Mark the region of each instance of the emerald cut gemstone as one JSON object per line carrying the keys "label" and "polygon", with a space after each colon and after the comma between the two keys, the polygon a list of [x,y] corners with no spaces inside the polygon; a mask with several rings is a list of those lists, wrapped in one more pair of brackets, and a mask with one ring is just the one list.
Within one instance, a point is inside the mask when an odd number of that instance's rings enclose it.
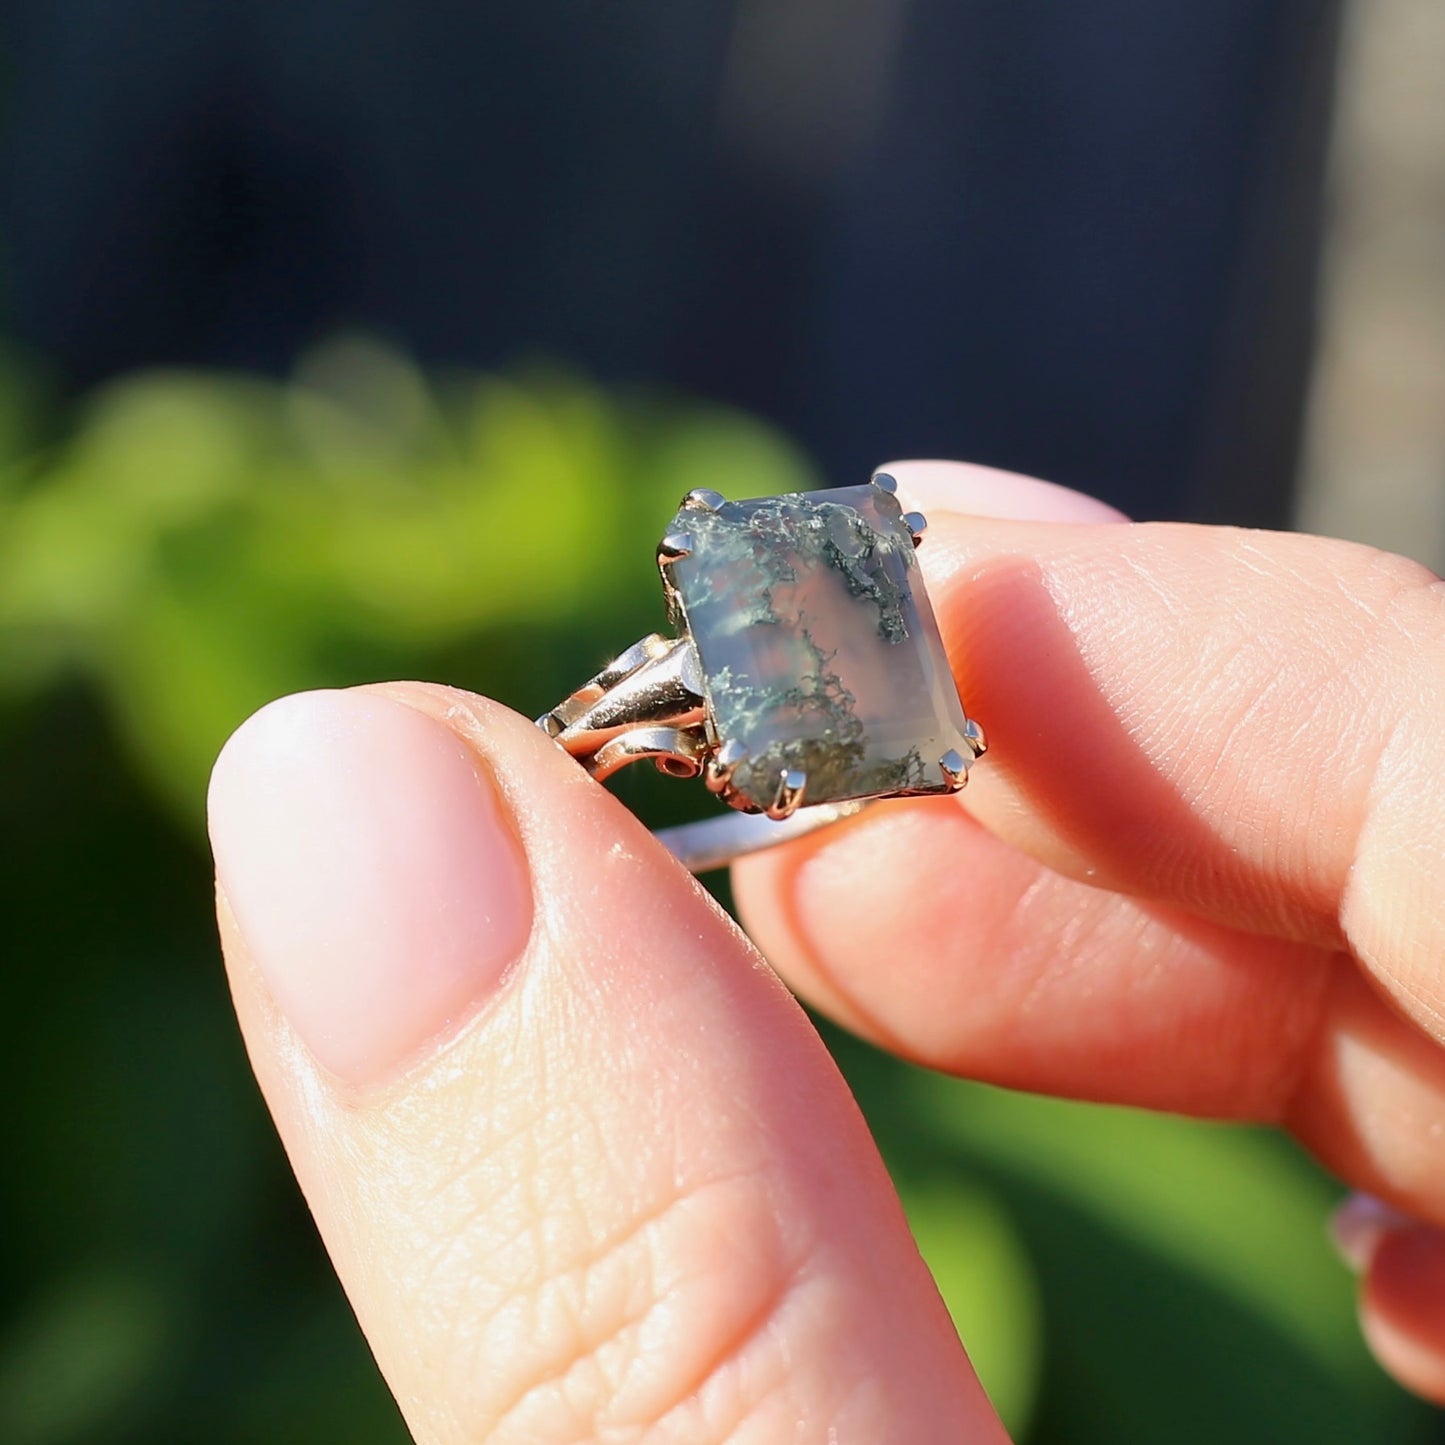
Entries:
{"label": "emerald cut gemstone", "polygon": [[913,535],[893,494],[874,484],[703,506],[685,504],[670,526],[667,542],[685,553],[662,560],[673,609],[693,639],[701,667],[710,741],[738,760],[730,776],[730,802],[750,810],[770,807],[787,772],[806,773],[805,804],[836,802],[894,793],[946,792],[955,786],[939,762],[951,752],[971,758],[967,722],[916,563]]}

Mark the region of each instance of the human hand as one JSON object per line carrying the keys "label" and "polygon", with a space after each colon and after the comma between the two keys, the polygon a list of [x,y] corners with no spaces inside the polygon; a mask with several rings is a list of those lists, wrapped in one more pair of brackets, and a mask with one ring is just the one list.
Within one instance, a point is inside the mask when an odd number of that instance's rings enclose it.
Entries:
{"label": "human hand", "polygon": [[1405,1385],[1445,1404],[1445,1233],[1445,1137],[1445,590],[1424,567],[1356,545],[1308,537],[1183,526],[1039,525],[1102,520],[1099,503],[1040,483],[942,462],[889,467],[931,521],[922,561],[964,698],[990,733],[988,765],[975,769],[964,809],[900,803],[735,867],[735,889],[748,930],[802,997],[856,1031],[918,1063],[1013,1087],[1199,1115],[1283,1124],[1344,1179],[1380,1198],[1352,1201],[1336,1221],[1341,1250],[1363,1276],[1362,1321],[1377,1356]]}
{"label": "human hand", "polygon": [[[491,703],[446,689],[402,684],[283,700],[243,726],[216,766],[211,799],[222,936],[246,1043],[298,1175],[378,1360],[418,1440],[1003,1440],[922,1265],[862,1121],[809,1025],[742,937],[633,819],[530,724]],[[1341,1173],[1422,1219],[1445,1224],[1445,969],[1438,965],[1445,796],[1431,756],[1445,741],[1445,601],[1417,567],[1342,544],[1203,529],[1066,525],[1107,515],[1087,498],[977,469],[918,465],[893,470],[931,515],[923,563],[965,695],[994,746],[967,797],[894,803],[735,871],[746,919],[790,982],[825,1009],[910,1058],[1023,1087],[1289,1125]],[[1366,1327],[1387,1364],[1416,1389],[1445,1396],[1445,1243],[1417,1225],[1356,1236],[1367,1269]],[[947,513],[1001,511],[1056,521],[954,521]]]}

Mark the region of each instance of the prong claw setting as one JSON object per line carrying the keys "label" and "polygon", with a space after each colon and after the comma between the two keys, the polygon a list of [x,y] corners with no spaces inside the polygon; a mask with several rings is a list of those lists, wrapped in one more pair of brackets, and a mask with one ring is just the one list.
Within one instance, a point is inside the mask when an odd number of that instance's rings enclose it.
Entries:
{"label": "prong claw setting", "polygon": [[708,488],[696,488],[689,491],[683,499],[682,507],[686,509],[714,512],[724,505],[727,500],[723,494]]}
{"label": "prong claw setting", "polygon": [[964,727],[964,736],[976,759],[984,755],[988,747],[986,735],[980,723],[972,719],[966,719]]}
{"label": "prong claw setting", "polygon": [[728,790],[734,772],[747,755],[747,749],[734,738],[725,742],[715,751],[708,761],[704,775],[705,784],[710,791],[721,794]]}
{"label": "prong claw setting", "polygon": [[893,478],[884,471],[868,485],[731,502],[707,487],[689,491],[657,547],[657,559],[674,636],[651,635],[629,648],[537,722],[597,778],[644,758],[672,777],[697,776],[730,809],[780,820],[877,799],[956,792],[985,746],[982,729],[966,719],[913,554],[928,524],[921,513],[903,512]]}
{"label": "prong claw setting", "polygon": [[804,771],[790,768],[782,774],[773,800],[766,810],[767,816],[775,820],[783,820],[793,815],[803,804],[808,777]]}
{"label": "prong claw setting", "polygon": [[968,772],[972,759],[965,759],[961,753],[954,749],[949,749],[939,760],[939,768],[951,791],[959,791],[967,784]]}

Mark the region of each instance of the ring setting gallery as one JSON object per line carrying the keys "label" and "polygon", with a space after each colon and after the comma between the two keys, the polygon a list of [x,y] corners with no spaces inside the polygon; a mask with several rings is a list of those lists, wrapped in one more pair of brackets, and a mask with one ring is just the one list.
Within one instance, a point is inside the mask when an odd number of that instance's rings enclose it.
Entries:
{"label": "ring setting gallery", "polygon": [[957,792],[986,745],[982,728],[965,714],[914,554],[927,526],[921,513],[903,513],[893,478],[880,472],[866,485],[732,502],[708,489],[688,493],[656,552],[675,637],[645,636],[539,720],[538,725],[599,780],[635,761],[649,758],[668,776],[701,778],[735,812],[658,834],[695,873],[837,820],[879,799]]}

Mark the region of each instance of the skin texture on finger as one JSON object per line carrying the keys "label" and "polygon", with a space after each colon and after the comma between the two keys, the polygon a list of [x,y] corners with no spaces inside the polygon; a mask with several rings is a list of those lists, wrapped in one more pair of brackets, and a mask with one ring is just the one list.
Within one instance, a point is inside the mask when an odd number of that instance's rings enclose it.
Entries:
{"label": "skin texture on finger", "polygon": [[1445,1135],[1445,1051],[1401,1015],[1356,968],[1342,967],[1335,971],[1319,1038],[1310,1053],[1283,1121],[1337,1175],[1412,1214],[1445,1225],[1445,1172],[1442,1168],[1440,1142]]}
{"label": "skin texture on finger", "polygon": [[[807,997],[880,1042],[938,1066],[1019,1086],[1216,1115],[1282,1119],[1346,1175],[1420,1213],[1440,1218],[1443,1192],[1428,1143],[1445,1128],[1438,955],[1445,800],[1423,733],[1433,728],[1439,751],[1445,671],[1440,585],[1414,565],[1345,544],[1205,528],[1090,525],[1090,507],[1031,480],[931,462],[890,467],[903,495],[930,513],[922,560],[965,700],[989,730],[991,749],[959,803],[887,804],[836,830],[740,863],[733,874],[745,921],[774,962]],[[949,516],[947,505],[1067,517],[1069,525]],[[1363,959],[1374,986],[1361,982],[1350,955]]]}
{"label": "skin texture on finger", "polygon": [[1415,1220],[1370,1195],[1356,1193],[1343,1202],[1331,1219],[1330,1232],[1343,1260],[1363,1281],[1359,1305],[1363,1329],[1378,1358],[1403,1384],[1438,1404],[1445,1405],[1445,1233]]}
{"label": "skin texture on finger", "polygon": [[[234,997],[257,1075],[339,1274],[416,1438],[423,1442],[882,1440],[1003,1441],[1003,1433],[972,1376],[856,1108],[805,1018],[722,913],[634,819],[529,723],[487,702],[445,689],[396,684],[380,694],[435,720],[474,753],[512,822],[534,893],[530,936],[512,969],[484,968],[490,994],[461,1005],[452,992],[450,954],[435,986],[445,1025],[372,1083],[325,1069],[293,1028],[222,894],[219,912]],[[251,892],[246,922],[265,906]]]}
{"label": "skin texture on finger", "polygon": [[974,773],[966,805],[992,830],[1057,870],[1099,886],[1169,904],[1232,927],[1355,953],[1408,1014],[1437,1040],[1445,1040],[1445,973],[1437,961],[1445,924],[1445,772],[1435,765],[1445,741],[1445,588],[1422,567],[1363,547],[1320,539],[1178,525],[1082,526],[967,519],[935,511],[920,557],[963,696],[990,733],[991,755]]}
{"label": "skin texture on finger", "polygon": [[[1445,737],[1445,608],[1440,581],[1414,564],[1345,543],[1215,529],[1119,526],[1027,479],[928,462],[887,468],[931,522],[921,560],[965,701],[989,731],[991,750],[965,797],[970,821],[956,801],[888,805],[837,830],[737,864],[733,877],[745,920],[783,973],[826,1011],[905,1054],[998,1082],[1088,1097],[1284,1121],[1335,1170],[1419,1217],[1445,1223],[1438,1140],[1445,1135],[1445,971],[1439,962],[1445,912],[1445,789],[1437,763]],[[1435,1233],[1417,1225],[1410,1244],[1378,1249],[1362,1304],[1366,1330],[1382,1362],[1408,1386],[1441,1399],[1445,1290]]]}
{"label": "skin texture on finger", "polygon": [[1397,1379],[1424,1397],[1445,1407],[1445,1232],[1420,1225],[1408,1225],[1385,1232],[1373,1250],[1367,1266],[1361,1301],[1361,1315],[1364,1332],[1378,1358]]}
{"label": "skin texture on finger", "polygon": [[1445,1212],[1436,1139],[1445,1129],[1445,1055],[1363,980],[1348,955],[1304,944],[1243,933],[1173,908],[1102,890],[1058,874],[991,834],[947,799],[901,801],[734,867],[735,890],[743,916],[785,978],[814,1004],[877,1044],[925,1065],[1011,1087],[1207,1116],[1285,1123],[1355,1182],[1423,1215]]}
{"label": "skin texture on finger", "polygon": [[936,509],[978,517],[996,517],[1019,521],[1039,521],[1055,523],[1121,523],[1129,519],[1104,501],[1045,480],[1016,474],[980,464],[941,460],[907,460],[883,464],[876,472],[893,476],[909,508],[921,508],[927,516]]}
{"label": "skin texture on finger", "polygon": [[996,838],[961,810],[941,800],[909,800],[817,834],[792,850],[735,867],[735,887],[743,915],[783,975],[811,1000],[866,1038],[929,1067],[1041,1092],[1224,1117],[1276,1116],[1292,1090],[1301,1054],[1317,1034],[1333,958],[1306,946],[1244,936],[1216,924],[1067,879]]}

